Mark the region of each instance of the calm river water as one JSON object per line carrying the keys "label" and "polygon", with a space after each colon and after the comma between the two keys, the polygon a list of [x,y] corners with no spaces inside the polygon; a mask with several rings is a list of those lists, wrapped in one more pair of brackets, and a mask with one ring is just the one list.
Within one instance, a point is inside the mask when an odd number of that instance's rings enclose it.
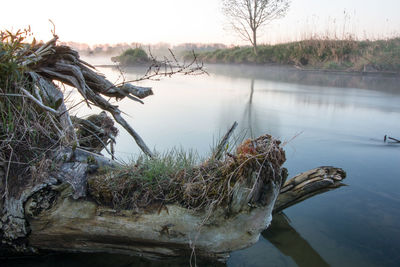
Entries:
{"label": "calm river water", "polygon": [[[285,210],[283,215],[275,216],[272,226],[263,233],[258,243],[246,249],[232,253],[227,266],[400,266],[400,144],[383,143],[384,135],[400,138],[400,79],[395,77],[369,76],[304,72],[277,67],[225,66],[212,65],[207,67],[210,75],[194,76],[177,76],[159,81],[147,81],[140,84],[153,87],[154,95],[145,99],[145,105],[125,100],[118,104],[128,114],[127,119],[149,146],[161,151],[175,147],[192,148],[205,156],[210,150],[210,146],[236,120],[239,124],[238,131],[254,137],[267,133],[288,142],[285,146],[289,176],[320,166],[329,165],[343,168],[347,173],[346,186],[317,196]],[[87,266],[151,266],[156,264],[134,258],[103,255],[56,255],[28,261],[33,266]],[[121,129],[116,148],[118,159],[127,160],[139,151],[134,141]],[[99,68],[112,81],[116,81],[120,74],[112,68]],[[143,70],[131,68],[126,71],[126,79],[134,79],[143,74]],[[11,266],[26,264],[27,260],[10,261]],[[84,114],[88,111],[83,108],[77,114]]]}

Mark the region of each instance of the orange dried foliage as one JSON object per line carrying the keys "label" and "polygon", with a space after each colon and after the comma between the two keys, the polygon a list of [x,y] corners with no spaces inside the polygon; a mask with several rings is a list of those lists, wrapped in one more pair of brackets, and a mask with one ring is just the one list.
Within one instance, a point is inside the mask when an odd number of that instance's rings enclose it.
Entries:
{"label": "orange dried foliage", "polygon": [[256,155],[257,153],[257,152],[254,146],[252,141],[250,139],[246,139],[242,144],[237,147],[237,151],[236,152],[237,156],[246,155]]}

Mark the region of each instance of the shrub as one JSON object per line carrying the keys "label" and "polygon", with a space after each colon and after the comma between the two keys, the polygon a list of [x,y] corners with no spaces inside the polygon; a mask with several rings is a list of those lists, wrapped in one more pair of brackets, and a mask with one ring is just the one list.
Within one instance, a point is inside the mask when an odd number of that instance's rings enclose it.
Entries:
{"label": "shrub", "polygon": [[113,61],[116,61],[125,66],[141,64],[146,63],[148,63],[150,60],[146,52],[141,48],[136,48],[132,49],[129,49],[123,52],[120,56],[113,58]]}

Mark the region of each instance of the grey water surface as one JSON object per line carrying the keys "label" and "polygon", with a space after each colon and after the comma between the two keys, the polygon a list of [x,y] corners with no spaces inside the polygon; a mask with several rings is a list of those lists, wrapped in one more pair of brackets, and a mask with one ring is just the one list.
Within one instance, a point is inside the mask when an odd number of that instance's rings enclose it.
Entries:
{"label": "grey water surface", "polygon": [[[236,132],[255,137],[268,133],[284,141],[287,159],[285,164],[290,176],[319,166],[330,165],[343,168],[347,173],[346,186],[317,196],[287,209],[284,213],[274,217],[271,227],[263,232],[258,243],[246,249],[232,253],[226,266],[400,266],[400,145],[383,141],[384,135],[400,138],[400,77],[379,75],[331,74],[321,72],[303,71],[279,67],[210,65],[206,67],[210,75],[194,76],[177,76],[159,81],[145,81],[138,85],[153,86],[154,95],[146,98],[144,105],[124,100],[118,103],[126,118],[149,146],[159,151],[179,147],[197,150],[200,155],[206,156],[213,142],[221,136],[235,120],[240,124]],[[49,266],[56,261],[59,266],[111,266],[152,266],[158,264],[138,259],[105,255],[77,255],[61,254],[39,259],[29,259],[31,266]],[[131,138],[122,128],[116,144],[117,158],[127,161],[140,151]],[[98,68],[112,81],[121,81],[119,72],[112,68]],[[143,75],[143,69],[131,68],[125,72],[125,79],[135,79]],[[10,261],[10,266],[25,265],[28,260]],[[76,112],[81,115],[89,112],[84,108]],[[173,266],[179,263],[163,263],[162,266]]]}

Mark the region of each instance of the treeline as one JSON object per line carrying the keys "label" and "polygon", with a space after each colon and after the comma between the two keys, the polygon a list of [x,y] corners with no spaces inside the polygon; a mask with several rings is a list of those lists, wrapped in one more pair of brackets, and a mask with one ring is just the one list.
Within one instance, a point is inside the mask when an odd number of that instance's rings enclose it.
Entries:
{"label": "treeline", "polygon": [[207,44],[197,43],[186,43],[174,45],[168,43],[146,44],[138,43],[134,42],[130,43],[108,44],[98,44],[91,46],[87,44],[83,43],[71,42],[65,42],[61,44],[63,44],[71,47],[76,50],[81,54],[88,55],[94,55],[115,56],[120,55],[126,51],[130,49],[140,48],[144,50],[147,54],[151,54],[155,57],[162,57],[170,55],[170,49],[176,56],[180,57],[184,55],[189,51],[193,51],[196,53],[208,52],[217,50],[218,49],[225,49],[229,47],[225,45],[218,43]]}

